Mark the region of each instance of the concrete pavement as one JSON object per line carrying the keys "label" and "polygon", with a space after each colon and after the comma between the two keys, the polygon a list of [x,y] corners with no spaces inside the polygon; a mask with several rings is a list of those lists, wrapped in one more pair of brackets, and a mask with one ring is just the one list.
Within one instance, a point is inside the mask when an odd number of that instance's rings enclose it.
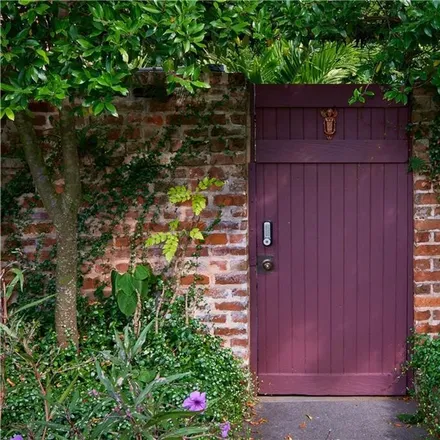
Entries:
{"label": "concrete pavement", "polygon": [[416,406],[414,402],[395,398],[368,397],[364,398],[288,397],[262,397],[258,409],[258,416],[267,419],[267,423],[261,424],[255,428],[254,439],[271,440],[419,440],[427,438],[425,432],[419,427],[406,425],[397,419],[397,413],[416,413]]}

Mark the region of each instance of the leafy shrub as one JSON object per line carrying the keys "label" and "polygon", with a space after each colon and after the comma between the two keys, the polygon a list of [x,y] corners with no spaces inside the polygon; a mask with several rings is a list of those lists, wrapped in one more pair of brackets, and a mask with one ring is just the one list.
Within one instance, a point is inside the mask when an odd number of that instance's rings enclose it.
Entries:
{"label": "leafy shrub", "polygon": [[415,397],[418,403],[419,418],[425,426],[429,434],[436,438],[440,438],[440,339],[436,339],[417,335],[412,338],[412,350],[410,360],[407,365],[414,370],[414,386]]}
{"label": "leafy shrub", "polygon": [[[38,438],[37,433],[41,431],[41,421],[45,419],[45,401],[50,402],[51,407],[66,405],[70,396],[65,395],[65,390],[76,391],[77,403],[70,402],[75,408],[76,428],[86,430],[88,417],[94,412],[94,418],[102,417],[109,412],[109,402],[96,409],[96,402],[90,394],[91,389],[103,394],[105,390],[98,377],[94,360],[99,352],[112,351],[115,342],[114,331],[121,332],[130,321],[118,308],[116,297],[111,297],[90,305],[83,304],[80,308],[79,321],[82,336],[78,352],[74,346],[61,350],[58,346],[54,332],[38,326],[35,314],[30,313],[25,320],[20,321],[20,332],[35,362],[28,364],[29,356],[20,344],[9,343],[7,348],[6,369],[6,405],[2,423],[5,435],[28,431],[33,438]],[[184,379],[154,392],[155,396],[162,402],[164,409],[181,408],[184,400],[192,391],[199,390],[207,393],[209,406],[202,416],[204,423],[215,423],[218,428],[221,423],[228,421],[232,423],[232,432],[241,432],[243,424],[248,415],[248,404],[253,397],[248,373],[230,351],[222,347],[220,338],[208,334],[198,319],[192,319],[187,323],[184,314],[184,297],[178,297],[171,308],[166,309],[166,314],[157,332],[149,331],[142,349],[133,364],[144,378],[165,377],[183,373],[189,373]],[[144,312],[141,328],[145,328],[155,315],[155,298],[149,298],[144,304]],[[44,399],[33,369],[40,374],[47,394]],[[105,371],[112,364],[108,361],[102,367]]]}
{"label": "leafy shrub", "polygon": [[[92,439],[111,438],[142,439],[171,439],[200,437],[201,434],[211,438],[209,425],[201,426],[199,412],[164,408],[160,398],[162,389],[170,387],[175,382],[185,378],[187,374],[178,374],[167,378],[149,375],[148,372],[139,370],[135,365],[145,343],[147,334],[152,323],[141,332],[138,338],[134,339],[128,325],[124,330],[123,336],[115,334],[116,347],[113,353],[104,353],[95,362],[96,370],[103,392],[93,389],[88,392],[95,406],[90,414],[85,414],[81,409],[81,401],[78,391],[74,392],[69,402],[58,404],[52,409],[52,421],[42,424],[46,428],[50,428],[64,438]],[[105,366],[107,361],[111,365],[104,373],[101,363]],[[202,410],[206,407],[205,403],[197,411]]]}

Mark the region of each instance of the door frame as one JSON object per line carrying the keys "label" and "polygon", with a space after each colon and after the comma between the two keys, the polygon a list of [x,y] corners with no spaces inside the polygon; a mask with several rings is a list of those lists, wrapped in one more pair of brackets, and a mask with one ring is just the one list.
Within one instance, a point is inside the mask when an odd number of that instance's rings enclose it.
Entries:
{"label": "door frame", "polygon": [[[251,371],[258,376],[258,316],[257,273],[257,197],[256,185],[257,180],[256,169],[256,103],[257,85],[252,85],[250,92],[250,106],[252,126],[250,132],[250,149],[248,169],[248,191],[249,213],[249,268],[250,272],[249,276],[250,286],[250,306],[249,311],[250,315],[249,324],[250,343],[249,347],[250,351],[250,365]],[[414,325],[414,296],[413,292],[414,264],[414,188],[413,173],[408,170],[409,187],[413,189],[408,195],[409,200],[408,207],[408,220],[408,253],[407,324],[407,335],[410,336]],[[408,145],[409,157],[411,157],[413,148],[410,136],[408,136]],[[407,107],[408,115],[408,121],[411,121],[411,113],[412,109],[409,103]],[[407,387],[412,385],[411,375],[407,373]],[[333,88],[340,87],[346,89],[348,85],[328,85]],[[276,85],[281,88],[285,88],[285,85]],[[353,89],[361,85],[352,85]],[[408,349],[405,356],[408,361]],[[307,88],[315,87],[308,84]],[[372,86],[376,89],[380,86]],[[413,99],[409,99],[410,104]],[[354,105],[361,106],[359,103]],[[303,87],[299,85],[295,87]]]}

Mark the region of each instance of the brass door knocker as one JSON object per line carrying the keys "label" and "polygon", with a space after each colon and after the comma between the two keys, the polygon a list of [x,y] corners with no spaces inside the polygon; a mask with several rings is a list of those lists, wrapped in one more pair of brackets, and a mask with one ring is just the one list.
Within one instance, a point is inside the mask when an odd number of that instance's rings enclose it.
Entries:
{"label": "brass door knocker", "polygon": [[336,132],[336,118],[338,114],[337,110],[335,109],[329,108],[326,110],[321,110],[321,115],[324,119],[323,124],[324,129],[324,133],[329,141],[330,140],[331,140]]}

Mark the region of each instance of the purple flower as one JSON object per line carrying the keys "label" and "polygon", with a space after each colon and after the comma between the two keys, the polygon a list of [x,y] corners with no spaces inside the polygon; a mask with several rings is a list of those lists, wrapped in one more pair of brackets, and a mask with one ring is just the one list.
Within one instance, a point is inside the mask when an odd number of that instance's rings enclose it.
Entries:
{"label": "purple flower", "polygon": [[229,423],[228,421],[221,424],[220,423],[221,437],[223,438],[227,438],[228,436],[229,431],[231,428],[230,421]]}
{"label": "purple flower", "polygon": [[99,395],[98,391],[95,389],[93,389],[89,391],[88,394],[93,397],[98,397]]}
{"label": "purple flower", "polygon": [[199,391],[195,391],[190,394],[190,396],[185,399],[183,403],[183,407],[188,410],[191,411],[197,412],[198,411],[202,411],[206,409],[206,393],[200,393]]}
{"label": "purple flower", "polygon": [[11,440],[24,440],[22,436],[23,435],[17,434],[15,435],[14,436],[9,439]]}

